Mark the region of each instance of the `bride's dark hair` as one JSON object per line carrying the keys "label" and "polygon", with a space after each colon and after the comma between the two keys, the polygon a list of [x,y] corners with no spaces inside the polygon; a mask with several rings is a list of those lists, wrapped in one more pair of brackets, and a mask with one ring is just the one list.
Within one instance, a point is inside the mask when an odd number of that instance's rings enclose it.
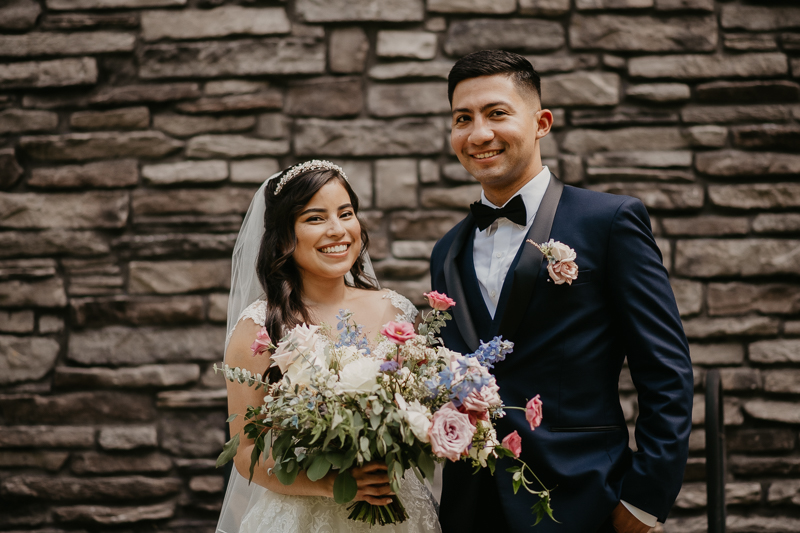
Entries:
{"label": "bride's dark hair", "polygon": [[[275,343],[283,336],[284,328],[290,329],[302,323],[312,323],[312,318],[302,299],[302,277],[292,257],[297,245],[295,230],[295,221],[298,215],[320,189],[332,180],[336,180],[345,188],[356,216],[359,208],[358,198],[348,182],[335,170],[317,169],[300,173],[284,184],[278,195],[274,193],[281,178],[274,178],[265,188],[266,211],[264,236],[261,242],[256,267],[256,272],[260,283],[266,294],[267,310],[265,324],[268,333]],[[345,280],[348,285],[363,289],[377,290],[364,271],[365,257],[368,247],[368,236],[365,226],[361,224],[361,235],[362,249]],[[271,382],[275,380],[276,376],[270,373]]]}

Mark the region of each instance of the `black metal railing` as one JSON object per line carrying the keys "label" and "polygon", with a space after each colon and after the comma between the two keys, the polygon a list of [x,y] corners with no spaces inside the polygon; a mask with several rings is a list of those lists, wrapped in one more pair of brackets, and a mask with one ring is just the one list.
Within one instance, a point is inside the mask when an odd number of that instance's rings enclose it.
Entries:
{"label": "black metal railing", "polygon": [[710,369],[706,375],[705,404],[706,452],[707,509],[708,517],[708,533],[725,533],[726,525],[725,486],[725,445],[723,395],[720,375],[718,369]]}

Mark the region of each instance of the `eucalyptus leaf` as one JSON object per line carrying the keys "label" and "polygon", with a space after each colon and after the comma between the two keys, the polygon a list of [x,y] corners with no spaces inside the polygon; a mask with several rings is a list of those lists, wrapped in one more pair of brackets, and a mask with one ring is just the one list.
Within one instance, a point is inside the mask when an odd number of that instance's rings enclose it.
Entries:
{"label": "eucalyptus leaf", "polygon": [[[278,463],[272,471],[283,485],[291,485],[295,480],[300,470],[295,461],[291,459],[285,467],[285,463]],[[290,467],[292,471],[288,471]]]}
{"label": "eucalyptus leaf", "polygon": [[238,433],[223,446],[223,450],[220,454],[218,458],[216,463],[216,467],[220,467],[232,460],[235,456],[239,445],[240,439],[240,434]]}
{"label": "eucalyptus leaf", "polygon": [[340,471],[334,482],[333,490],[334,500],[339,504],[344,504],[353,500],[357,493],[358,487],[356,482],[349,470]]}
{"label": "eucalyptus leaf", "polygon": [[254,446],[251,454],[249,472],[249,481],[252,481],[254,474],[254,470],[257,463],[258,463],[261,451],[258,446]]}
{"label": "eucalyptus leaf", "polygon": [[227,423],[229,423],[233,421],[238,415],[238,413],[233,413],[235,414],[231,414],[226,420]]}
{"label": "eucalyptus leaf", "polygon": [[331,464],[323,453],[314,458],[310,466],[307,471],[307,477],[312,481],[317,481],[323,478],[330,471]]}
{"label": "eucalyptus leaf", "polygon": [[434,476],[435,465],[433,460],[428,454],[421,450],[417,458],[417,463],[420,469],[424,475],[427,479],[432,481]]}

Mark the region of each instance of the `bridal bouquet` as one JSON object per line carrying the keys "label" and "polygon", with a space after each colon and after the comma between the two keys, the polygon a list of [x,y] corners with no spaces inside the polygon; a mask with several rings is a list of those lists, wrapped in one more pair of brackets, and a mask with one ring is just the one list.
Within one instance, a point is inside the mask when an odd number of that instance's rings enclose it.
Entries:
{"label": "bridal bouquet", "polygon": [[[443,294],[433,292],[426,295],[433,310],[425,315],[417,333],[411,323],[388,322],[383,328],[373,350],[363,332],[346,309],[339,312],[336,335],[329,326],[297,326],[274,346],[263,327],[250,349],[255,353],[271,350],[273,365],[280,368],[283,378],[271,385],[243,368],[216,367],[228,380],[266,390],[262,406],[249,406],[245,415],[244,433],[255,442],[250,463],[250,476],[262,457],[274,457],[272,472],[282,484],[292,484],[302,469],[312,482],[323,478],[332,469],[338,470],[333,489],[335,502],[346,505],[356,497],[357,484],[349,470],[372,460],[385,461],[392,491],[397,494],[405,471],[410,470],[421,480],[434,478],[434,460],[470,460],[477,468],[488,467],[493,473],[498,457],[515,457],[522,465],[512,468],[515,493],[521,486],[541,498],[533,508],[538,522],[546,514],[552,518],[548,489],[534,490],[525,472],[535,475],[519,457],[521,439],[516,431],[499,441],[492,420],[505,414],[498,387],[489,370],[513,350],[513,344],[498,337],[484,344],[473,354],[464,355],[446,349],[437,336],[450,316],[446,310],[456,303]],[[408,515],[396,494],[388,506],[374,506],[362,500],[349,505],[350,519],[381,525],[403,522]],[[524,409],[532,430],[541,423],[541,402],[537,395]],[[226,444],[216,464],[220,466],[234,458],[240,439],[238,433]]]}

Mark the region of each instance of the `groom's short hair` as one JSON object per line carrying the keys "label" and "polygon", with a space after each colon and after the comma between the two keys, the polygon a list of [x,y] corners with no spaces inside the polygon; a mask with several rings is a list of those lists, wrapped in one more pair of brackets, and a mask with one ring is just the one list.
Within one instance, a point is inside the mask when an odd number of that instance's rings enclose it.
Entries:
{"label": "groom's short hair", "polygon": [[452,68],[448,77],[448,95],[451,105],[455,88],[458,83],[464,80],[484,76],[503,74],[510,76],[516,85],[523,93],[531,91],[536,98],[541,99],[541,84],[539,76],[530,62],[524,57],[516,53],[500,50],[482,50],[467,55],[459,59]]}

